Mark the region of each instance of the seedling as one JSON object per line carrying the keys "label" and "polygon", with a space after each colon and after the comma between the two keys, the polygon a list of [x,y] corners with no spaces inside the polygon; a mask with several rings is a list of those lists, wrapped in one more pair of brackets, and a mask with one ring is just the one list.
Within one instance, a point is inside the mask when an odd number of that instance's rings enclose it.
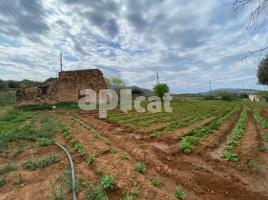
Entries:
{"label": "seedling", "polygon": [[158,187],[162,184],[161,183],[160,179],[156,178],[155,178],[151,180],[152,184],[156,187]]}
{"label": "seedling", "polygon": [[155,138],[159,138],[161,133],[158,131],[154,131],[156,132],[152,132],[150,135],[150,137]]}
{"label": "seedling", "polygon": [[117,153],[117,149],[113,147],[111,149],[111,153],[113,154]]}
{"label": "seedling", "polygon": [[95,156],[93,155],[89,155],[86,159],[86,163],[89,165],[93,164],[95,160]]}
{"label": "seedling", "polygon": [[108,200],[108,198],[106,194],[106,193],[103,192],[101,186],[95,186],[97,187],[93,187],[89,192],[86,197],[86,200]]}
{"label": "seedling", "polygon": [[129,159],[129,155],[128,152],[124,152],[121,157],[123,160],[128,160]]}
{"label": "seedling", "polygon": [[104,176],[101,180],[101,187],[105,190],[109,192],[113,192],[115,190],[116,186],[116,182],[114,177],[112,176]]}
{"label": "seedling", "polygon": [[125,196],[121,199],[124,200],[133,200],[133,197],[131,196],[127,196],[129,195]]}
{"label": "seedling", "polygon": [[185,199],[186,196],[182,189],[180,185],[178,185],[177,187],[176,185],[176,190],[175,195],[177,199],[181,199],[181,200]]}
{"label": "seedling", "polygon": [[232,161],[236,162],[239,161],[239,157],[236,153],[232,153],[228,151],[225,151],[223,157],[225,160]]}
{"label": "seedling", "polygon": [[96,174],[103,174],[104,170],[100,168],[97,168],[96,170]]}
{"label": "seedling", "polygon": [[139,163],[135,166],[135,170],[140,173],[145,174],[146,172],[146,167],[145,163],[141,162]]}

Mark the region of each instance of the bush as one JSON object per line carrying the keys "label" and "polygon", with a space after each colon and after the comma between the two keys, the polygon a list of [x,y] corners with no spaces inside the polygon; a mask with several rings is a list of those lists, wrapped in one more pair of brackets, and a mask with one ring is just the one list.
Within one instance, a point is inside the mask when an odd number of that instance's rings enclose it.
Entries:
{"label": "bush", "polygon": [[111,192],[115,190],[116,186],[116,182],[114,177],[112,176],[104,176],[101,180],[101,187],[105,190],[109,192]]}
{"label": "bush", "polygon": [[221,100],[230,101],[234,100],[233,99],[233,98],[232,94],[231,94],[227,92],[222,92],[218,94],[220,95],[219,96]]}

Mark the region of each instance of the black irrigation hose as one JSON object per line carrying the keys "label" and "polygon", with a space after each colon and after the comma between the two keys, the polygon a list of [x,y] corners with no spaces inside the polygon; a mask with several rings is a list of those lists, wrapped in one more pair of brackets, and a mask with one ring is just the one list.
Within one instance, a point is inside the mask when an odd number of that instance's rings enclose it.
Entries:
{"label": "black irrigation hose", "polygon": [[54,143],[58,146],[63,150],[68,157],[71,169],[72,186],[72,200],[76,200],[77,199],[76,196],[76,190],[75,175],[74,166],[71,155],[69,153],[65,147],[60,144],[56,143]]}

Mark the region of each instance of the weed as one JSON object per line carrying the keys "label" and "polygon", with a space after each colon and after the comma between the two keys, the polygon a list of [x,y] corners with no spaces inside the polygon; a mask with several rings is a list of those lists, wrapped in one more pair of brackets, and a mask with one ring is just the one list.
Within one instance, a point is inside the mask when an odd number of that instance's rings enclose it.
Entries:
{"label": "weed", "polygon": [[128,152],[124,152],[121,157],[123,160],[128,160],[129,159],[129,155]]}
{"label": "weed", "polygon": [[251,172],[258,173],[260,172],[260,167],[257,161],[258,160],[251,159],[253,160],[248,160],[247,164],[249,169],[250,169]]}
{"label": "weed", "polygon": [[236,153],[232,153],[228,151],[225,151],[223,157],[225,160],[232,161],[236,162],[239,161],[239,157]]}
{"label": "weed", "polygon": [[268,133],[267,133],[262,137],[263,141],[268,142]]}
{"label": "weed", "polygon": [[97,187],[92,187],[90,191],[88,193],[86,197],[86,200],[108,200],[108,198],[105,192],[103,192],[101,187],[99,186],[95,186]]}
{"label": "weed", "polygon": [[101,180],[101,187],[105,190],[109,192],[111,192],[115,190],[116,186],[116,182],[114,177],[112,176],[104,176]]}
{"label": "weed", "polygon": [[155,178],[151,180],[151,182],[155,187],[159,187],[161,184],[161,183],[160,179],[156,178]]}
{"label": "weed", "polygon": [[155,138],[159,138],[161,133],[159,131],[155,131],[151,133],[150,136],[150,137]]}
{"label": "weed", "polygon": [[96,174],[103,174],[104,170],[100,168],[97,168],[96,170]]}
{"label": "weed", "polygon": [[0,188],[4,186],[5,184],[5,178],[4,177],[0,177]]}
{"label": "weed", "polygon": [[181,200],[185,199],[186,195],[185,196],[185,191],[184,193],[180,185],[178,185],[177,184],[176,189],[175,195],[177,199],[183,199]]}
{"label": "weed", "polygon": [[18,177],[15,181],[15,182],[13,183],[18,185],[23,183],[26,182],[26,179],[23,178],[20,172],[18,175]]}
{"label": "weed", "polygon": [[89,165],[93,164],[96,158],[95,159],[95,155],[89,155],[86,159],[86,163]]}
{"label": "weed", "polygon": [[52,196],[52,200],[67,200],[67,198],[65,194],[64,188],[62,187],[61,186],[59,191],[57,191],[57,188],[56,190],[55,185],[52,185],[52,194],[53,192]]}
{"label": "weed", "polygon": [[147,173],[146,172],[146,167],[145,163],[141,162],[139,162],[135,167],[135,171],[139,172],[143,174]]}
{"label": "weed", "polygon": [[113,154],[117,153],[117,149],[114,147],[111,148],[111,153]]}
{"label": "weed", "polygon": [[262,145],[260,148],[261,151],[268,153],[268,145]]}
{"label": "weed", "polygon": [[16,170],[17,169],[13,166],[9,164],[9,165],[6,166],[0,169],[0,175],[2,176],[7,174],[11,172]]}

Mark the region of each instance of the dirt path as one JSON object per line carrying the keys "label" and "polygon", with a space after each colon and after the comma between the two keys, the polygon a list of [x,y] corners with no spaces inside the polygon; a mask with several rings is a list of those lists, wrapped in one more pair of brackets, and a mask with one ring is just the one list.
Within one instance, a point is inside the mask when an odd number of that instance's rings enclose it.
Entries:
{"label": "dirt path", "polygon": [[232,131],[236,124],[240,116],[241,112],[241,110],[237,111],[236,111],[232,117],[228,120],[217,130],[213,131],[213,133],[208,136],[208,137],[201,141],[197,150],[200,154],[203,154],[204,152],[208,152],[207,153],[214,158],[220,159],[223,154],[225,144],[228,140]]}
{"label": "dirt path", "polygon": [[170,182],[176,182],[182,184],[187,191],[193,191],[196,197],[203,199],[218,199],[222,200],[229,199],[253,199],[268,199],[263,194],[256,191],[254,186],[251,185],[237,176],[233,172],[229,170],[227,166],[221,167],[221,162],[208,162],[199,156],[195,157],[196,161],[193,162],[194,155],[189,156],[181,155],[177,152],[169,151],[170,147],[166,144],[164,142],[160,145],[154,142],[143,141],[142,139],[136,139],[130,136],[132,133],[121,129],[121,128],[99,120],[93,117],[82,115],[84,116],[76,116],[89,124],[95,129],[99,131],[102,135],[121,149],[127,151],[137,160],[142,160],[148,163],[149,167],[155,169],[160,174],[167,177]]}

